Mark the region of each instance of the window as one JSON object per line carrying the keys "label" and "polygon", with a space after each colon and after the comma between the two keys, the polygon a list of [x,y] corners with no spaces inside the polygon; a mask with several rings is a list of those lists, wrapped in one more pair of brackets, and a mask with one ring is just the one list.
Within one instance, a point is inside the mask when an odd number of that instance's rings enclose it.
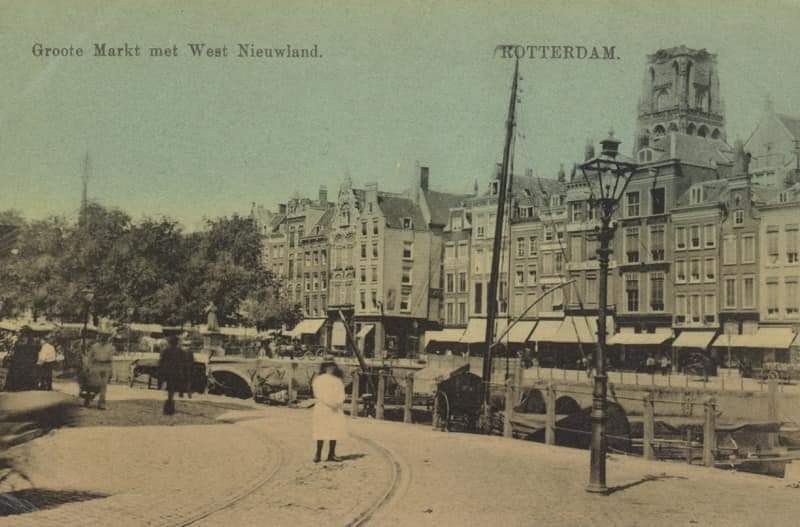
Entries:
{"label": "window", "polygon": [[456,258],[462,257],[467,258],[468,256],[468,246],[466,241],[462,241],[464,242],[459,242],[457,247],[456,254]]}
{"label": "window", "polygon": [[655,188],[650,190],[651,206],[651,214],[664,214],[666,209],[665,198],[665,188]]}
{"label": "window", "polygon": [[529,256],[535,256],[537,255],[538,247],[538,239],[536,236],[533,236],[529,237]]}
{"label": "window", "polygon": [[317,251],[313,251],[313,261],[314,265],[319,265],[319,252]]}
{"label": "window", "polygon": [[553,239],[553,232],[551,228],[552,227],[545,226],[544,229],[544,240],[547,241],[552,241]]}
{"label": "window", "polygon": [[476,237],[479,238],[483,238],[485,234],[485,227],[483,226],[477,226],[476,233]]}
{"label": "window", "polygon": [[360,291],[359,295],[360,301],[360,307],[362,310],[366,310],[366,292],[364,291]]}
{"label": "window", "polygon": [[306,267],[310,267],[311,265],[312,260],[311,257],[311,252],[308,252],[308,251],[304,253],[304,263]]}
{"label": "window", "polygon": [[403,290],[401,291],[400,306],[400,312],[410,312],[410,291]]}
{"label": "window", "polygon": [[411,218],[409,217],[405,217],[403,218],[402,219],[402,228],[405,230],[409,230],[413,229],[413,222]]}
{"label": "window", "polygon": [[697,186],[690,189],[690,204],[694,205],[702,203],[703,199],[703,187]]}
{"label": "window", "polygon": [[724,300],[726,308],[736,308],[736,277],[726,277],[724,281],[725,285],[725,290],[724,288],[725,296]]}
{"label": "window", "polygon": [[704,297],[704,315],[703,319],[704,323],[709,324],[713,324],[716,322],[717,314],[716,299],[716,295],[707,293]]}
{"label": "window", "polygon": [[586,239],[586,256],[587,260],[596,260],[598,255],[598,251],[600,246],[599,242],[596,238],[590,237]]}
{"label": "window", "polygon": [[378,235],[379,233],[379,224],[378,220],[374,220],[373,223],[373,227],[372,231],[373,235]]}
{"label": "window", "polygon": [[376,283],[378,280],[378,275],[377,266],[372,266],[371,269],[371,282]]}
{"label": "window", "polygon": [[700,229],[700,225],[691,225],[690,228],[690,249],[696,249],[701,247]]}
{"label": "window", "polygon": [[309,273],[305,273],[304,276],[305,287],[305,291],[310,291],[311,287],[311,282]]}
{"label": "window", "polygon": [[291,279],[293,277],[294,273],[294,260],[290,259],[288,262],[288,275]]}
{"label": "window", "polygon": [[742,225],[744,222],[744,211],[740,209],[741,210],[736,210],[734,213],[734,224],[737,225]]}
{"label": "window", "polygon": [[785,303],[786,315],[790,317],[797,317],[800,310],[800,300],[799,296],[800,292],[798,289],[798,277],[789,277],[785,278],[785,294],[786,301]]}
{"label": "window", "polygon": [[665,247],[664,243],[665,229],[664,225],[655,225],[650,227],[650,252],[652,261],[657,262],[664,261],[665,257]]}
{"label": "window", "polygon": [[[401,284],[408,285],[412,283],[412,266],[403,266],[401,277]],[[452,279],[452,275],[448,275],[451,277]]]}
{"label": "window", "polygon": [[639,262],[639,227],[630,227],[625,229],[625,245],[626,263],[635,263]]}
{"label": "window", "polygon": [[714,282],[716,278],[716,269],[717,265],[715,257],[706,257],[704,263],[704,282]]}
{"label": "window", "polygon": [[365,283],[367,280],[366,268],[365,267],[361,267],[360,270],[360,281],[361,283]]}
{"label": "window", "polygon": [[536,283],[537,281],[537,272],[536,268],[529,268],[528,271],[528,285],[532,285]]}
{"label": "window", "polygon": [[702,298],[700,294],[693,294],[689,296],[689,308],[690,322],[693,324],[697,324],[701,322],[702,312],[701,302]]}
{"label": "window", "polygon": [[597,277],[592,275],[586,275],[586,288],[585,293],[586,297],[585,302],[592,304],[597,303],[598,298],[597,285]]}
{"label": "window", "polygon": [[483,254],[483,249],[476,249],[475,252],[474,263],[473,268],[475,273],[480,273],[482,268]]}
{"label": "window", "polygon": [[778,226],[774,225],[769,225],[767,228],[767,254],[768,256],[767,263],[773,265],[778,263],[779,259],[779,238]]}
{"label": "window", "polygon": [[732,265],[737,263],[737,242],[736,235],[725,235],[723,242],[723,264],[728,265]]}
{"label": "window", "polygon": [[446,278],[446,292],[448,293],[452,293],[455,291],[454,286],[455,288],[455,283],[454,274],[452,273],[447,273]]}
{"label": "window", "polygon": [[687,279],[686,270],[686,261],[680,260],[675,262],[676,274],[676,283],[685,283]]}
{"label": "window", "polygon": [[564,298],[563,293],[563,289],[555,289],[549,296],[551,300],[551,311],[559,311],[563,310]]}
{"label": "window", "polygon": [[676,249],[681,250],[686,249],[687,245],[686,244],[686,228],[683,226],[675,226]]}
{"label": "window", "polygon": [[318,289],[319,291],[319,277],[318,273],[314,273],[313,276],[313,290],[317,291]]}
{"label": "window", "polygon": [[687,306],[686,301],[686,295],[676,295],[675,300],[675,320],[676,324],[681,324],[685,322],[686,318],[686,310]]}
{"label": "window", "polygon": [[367,256],[367,248],[366,244],[361,244],[361,250],[360,255],[361,253],[361,258],[366,258]]}
{"label": "window", "polygon": [[306,314],[311,314],[310,307],[310,297],[308,296],[307,295],[304,299],[304,310]]}
{"label": "window", "polygon": [[327,250],[323,249],[320,251],[320,255],[321,265],[326,266],[327,264]]}
{"label": "window", "polygon": [[767,278],[767,296],[766,300],[767,304],[767,318],[777,318],[779,315],[779,297],[778,282],[777,278]]}
{"label": "window", "polygon": [[458,305],[458,323],[461,324],[465,324],[467,319],[466,312],[466,303],[462,302],[461,301]]}
{"label": "window", "polygon": [[321,273],[321,283],[320,281],[321,289],[323,290],[327,289],[327,276],[326,272],[322,272],[324,273]]}
{"label": "window", "polygon": [[561,273],[563,270],[563,254],[559,252],[555,254],[555,273]]}
{"label": "window", "polygon": [[701,260],[698,258],[693,258],[690,262],[690,283],[699,283],[701,280]]}
{"label": "window", "polygon": [[796,264],[800,261],[798,258],[798,224],[791,224],[786,226],[785,231],[786,239],[786,260],[788,264]]}
{"label": "window", "polygon": [[704,244],[706,248],[712,248],[716,246],[716,226],[713,224],[706,224],[704,227]]}
{"label": "window", "polygon": [[577,263],[583,260],[582,244],[583,245],[581,236],[572,236],[570,239],[570,253],[571,261]]}
{"label": "window", "polygon": [[743,291],[742,306],[746,308],[750,308],[755,307],[755,279],[752,275],[748,277],[744,277],[743,282]]}
{"label": "window", "polygon": [[482,314],[482,307],[483,283],[474,283],[474,314]]}
{"label": "window", "polygon": [[516,270],[515,273],[515,285],[518,286],[524,286],[525,282],[525,274],[523,270]]}
{"label": "window", "polygon": [[626,306],[628,312],[637,312],[639,309],[639,279],[637,273],[627,273],[625,276]]}
{"label": "window", "polygon": [[518,257],[522,257],[526,256],[526,239],[524,238],[517,238],[516,242],[517,244],[517,255]]}
{"label": "window", "polygon": [[631,192],[626,192],[626,217],[638,217],[640,214],[640,196],[638,191]]}
{"label": "window", "polygon": [[455,245],[452,243],[447,243],[445,246],[445,256],[444,254],[445,259],[450,260],[455,258],[456,257],[455,253],[456,249]]}
{"label": "window", "polygon": [[756,252],[755,235],[743,235],[742,238],[742,263],[754,263],[756,258]]}
{"label": "window", "polygon": [[564,233],[563,226],[559,228],[558,228],[556,233],[557,239],[560,243],[562,241],[564,237]]}
{"label": "window", "polygon": [[452,325],[454,322],[454,305],[451,303],[447,303],[446,306],[446,314],[445,323],[448,325]]}
{"label": "window", "polygon": [[657,312],[664,311],[664,272],[653,272],[650,276],[650,304],[651,310]]}
{"label": "window", "polygon": [[[413,242],[404,241],[403,244],[403,250],[402,255],[403,259],[408,260],[413,259]],[[377,256],[377,244],[373,244],[373,256]]]}
{"label": "window", "polygon": [[372,256],[375,258],[377,258],[379,253],[378,250],[378,245],[377,243],[373,243],[372,246]]}
{"label": "window", "polygon": [[367,221],[366,223],[365,221],[361,223],[361,232],[362,236],[366,236],[367,234]]}
{"label": "window", "polygon": [[570,204],[571,210],[571,221],[576,222],[583,222],[583,210],[585,206],[583,202],[574,202]]}
{"label": "window", "polygon": [[542,271],[545,276],[553,274],[553,253],[545,253],[542,257]]}

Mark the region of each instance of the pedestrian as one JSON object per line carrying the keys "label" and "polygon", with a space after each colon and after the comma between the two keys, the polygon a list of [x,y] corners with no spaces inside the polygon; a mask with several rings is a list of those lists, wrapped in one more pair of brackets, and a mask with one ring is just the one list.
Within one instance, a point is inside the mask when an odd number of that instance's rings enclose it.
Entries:
{"label": "pedestrian", "polygon": [[50,391],[52,390],[52,379],[54,366],[57,360],[57,353],[52,341],[52,337],[46,336],[40,349],[38,355],[37,363],[39,371],[39,389]]}
{"label": "pedestrian", "polygon": [[182,352],[180,348],[179,337],[177,334],[170,334],[167,338],[167,346],[161,351],[158,368],[159,384],[159,388],[166,384],[167,398],[163,407],[163,415],[174,415],[175,411],[174,395],[176,391],[183,390],[182,367]]}
{"label": "pedestrian", "polygon": [[656,366],[656,361],[655,357],[651,354],[649,354],[646,360],[645,364],[647,373],[652,374],[654,374]]}
{"label": "pedestrian", "polygon": [[98,397],[98,409],[105,410],[106,404],[107,385],[112,375],[113,344],[112,343],[114,335],[110,333],[101,333],[98,340],[90,346],[87,354],[84,358],[85,375],[84,380],[87,395],[84,398],[85,406],[88,406],[96,394]]}
{"label": "pedestrian", "polygon": [[180,395],[182,398],[185,390],[189,399],[192,399],[192,376],[194,365],[194,355],[191,348],[192,345],[190,333],[184,332],[180,340],[181,356],[181,373],[182,381],[180,391],[179,389]]}
{"label": "pedestrian", "polygon": [[321,459],[324,442],[328,440],[329,444],[327,461],[334,462],[342,461],[336,455],[337,441],[347,437],[347,430],[345,417],[343,409],[345,398],[344,384],[342,380],[342,373],[332,358],[325,358],[320,366],[320,372],[315,377],[312,383],[312,389],[316,402],[313,409],[312,420],[312,435],[316,443],[316,452],[313,462],[318,463]]}
{"label": "pedestrian", "polygon": [[660,359],[660,366],[662,371],[662,375],[668,375],[670,371],[671,362],[669,358],[666,354],[662,354],[661,358]]}
{"label": "pedestrian", "polygon": [[34,333],[30,326],[25,325],[20,328],[13,344],[12,350],[8,359],[9,366],[6,389],[10,391],[32,390],[38,386],[38,377],[36,364],[38,359],[38,352],[40,348]]}

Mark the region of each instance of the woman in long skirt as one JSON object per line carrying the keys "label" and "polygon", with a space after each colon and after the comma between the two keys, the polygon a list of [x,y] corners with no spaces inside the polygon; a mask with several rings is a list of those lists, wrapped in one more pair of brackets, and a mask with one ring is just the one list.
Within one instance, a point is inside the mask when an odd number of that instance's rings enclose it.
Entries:
{"label": "woman in long skirt", "polygon": [[328,441],[329,445],[327,461],[336,462],[342,460],[336,456],[336,441],[347,438],[347,427],[343,409],[345,398],[344,384],[341,378],[341,373],[333,359],[325,359],[320,366],[320,372],[313,380],[312,387],[316,403],[313,408],[312,423],[312,432],[313,438],[316,442],[316,453],[313,462],[318,463],[321,459],[324,441]]}

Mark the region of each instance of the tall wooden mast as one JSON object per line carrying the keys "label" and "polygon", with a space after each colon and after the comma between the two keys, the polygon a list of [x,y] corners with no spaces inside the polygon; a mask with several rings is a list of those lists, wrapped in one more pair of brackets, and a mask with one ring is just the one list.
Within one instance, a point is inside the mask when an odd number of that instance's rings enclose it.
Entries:
{"label": "tall wooden mast", "polygon": [[490,394],[490,385],[492,373],[492,361],[495,332],[495,321],[498,309],[497,297],[500,260],[501,260],[503,230],[511,159],[511,148],[516,123],[515,117],[517,98],[519,58],[515,62],[508,113],[506,124],[506,134],[497,199],[497,213],[493,243],[490,277],[487,289],[487,312],[485,341],[487,345],[487,350],[484,356],[482,377],[483,381],[483,391],[484,415],[488,415],[488,410]]}

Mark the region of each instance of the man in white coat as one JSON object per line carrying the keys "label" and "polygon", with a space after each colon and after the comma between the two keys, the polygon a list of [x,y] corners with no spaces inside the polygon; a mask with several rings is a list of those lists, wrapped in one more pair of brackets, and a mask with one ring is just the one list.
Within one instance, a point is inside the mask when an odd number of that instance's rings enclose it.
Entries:
{"label": "man in white coat", "polygon": [[344,384],[341,378],[341,373],[334,360],[325,358],[320,366],[320,373],[313,379],[312,388],[316,402],[313,409],[312,424],[312,434],[316,444],[316,454],[314,458],[315,463],[320,463],[324,441],[329,441],[329,447],[327,461],[334,462],[342,461],[335,454],[336,442],[347,437],[347,427],[343,409],[345,398]]}

